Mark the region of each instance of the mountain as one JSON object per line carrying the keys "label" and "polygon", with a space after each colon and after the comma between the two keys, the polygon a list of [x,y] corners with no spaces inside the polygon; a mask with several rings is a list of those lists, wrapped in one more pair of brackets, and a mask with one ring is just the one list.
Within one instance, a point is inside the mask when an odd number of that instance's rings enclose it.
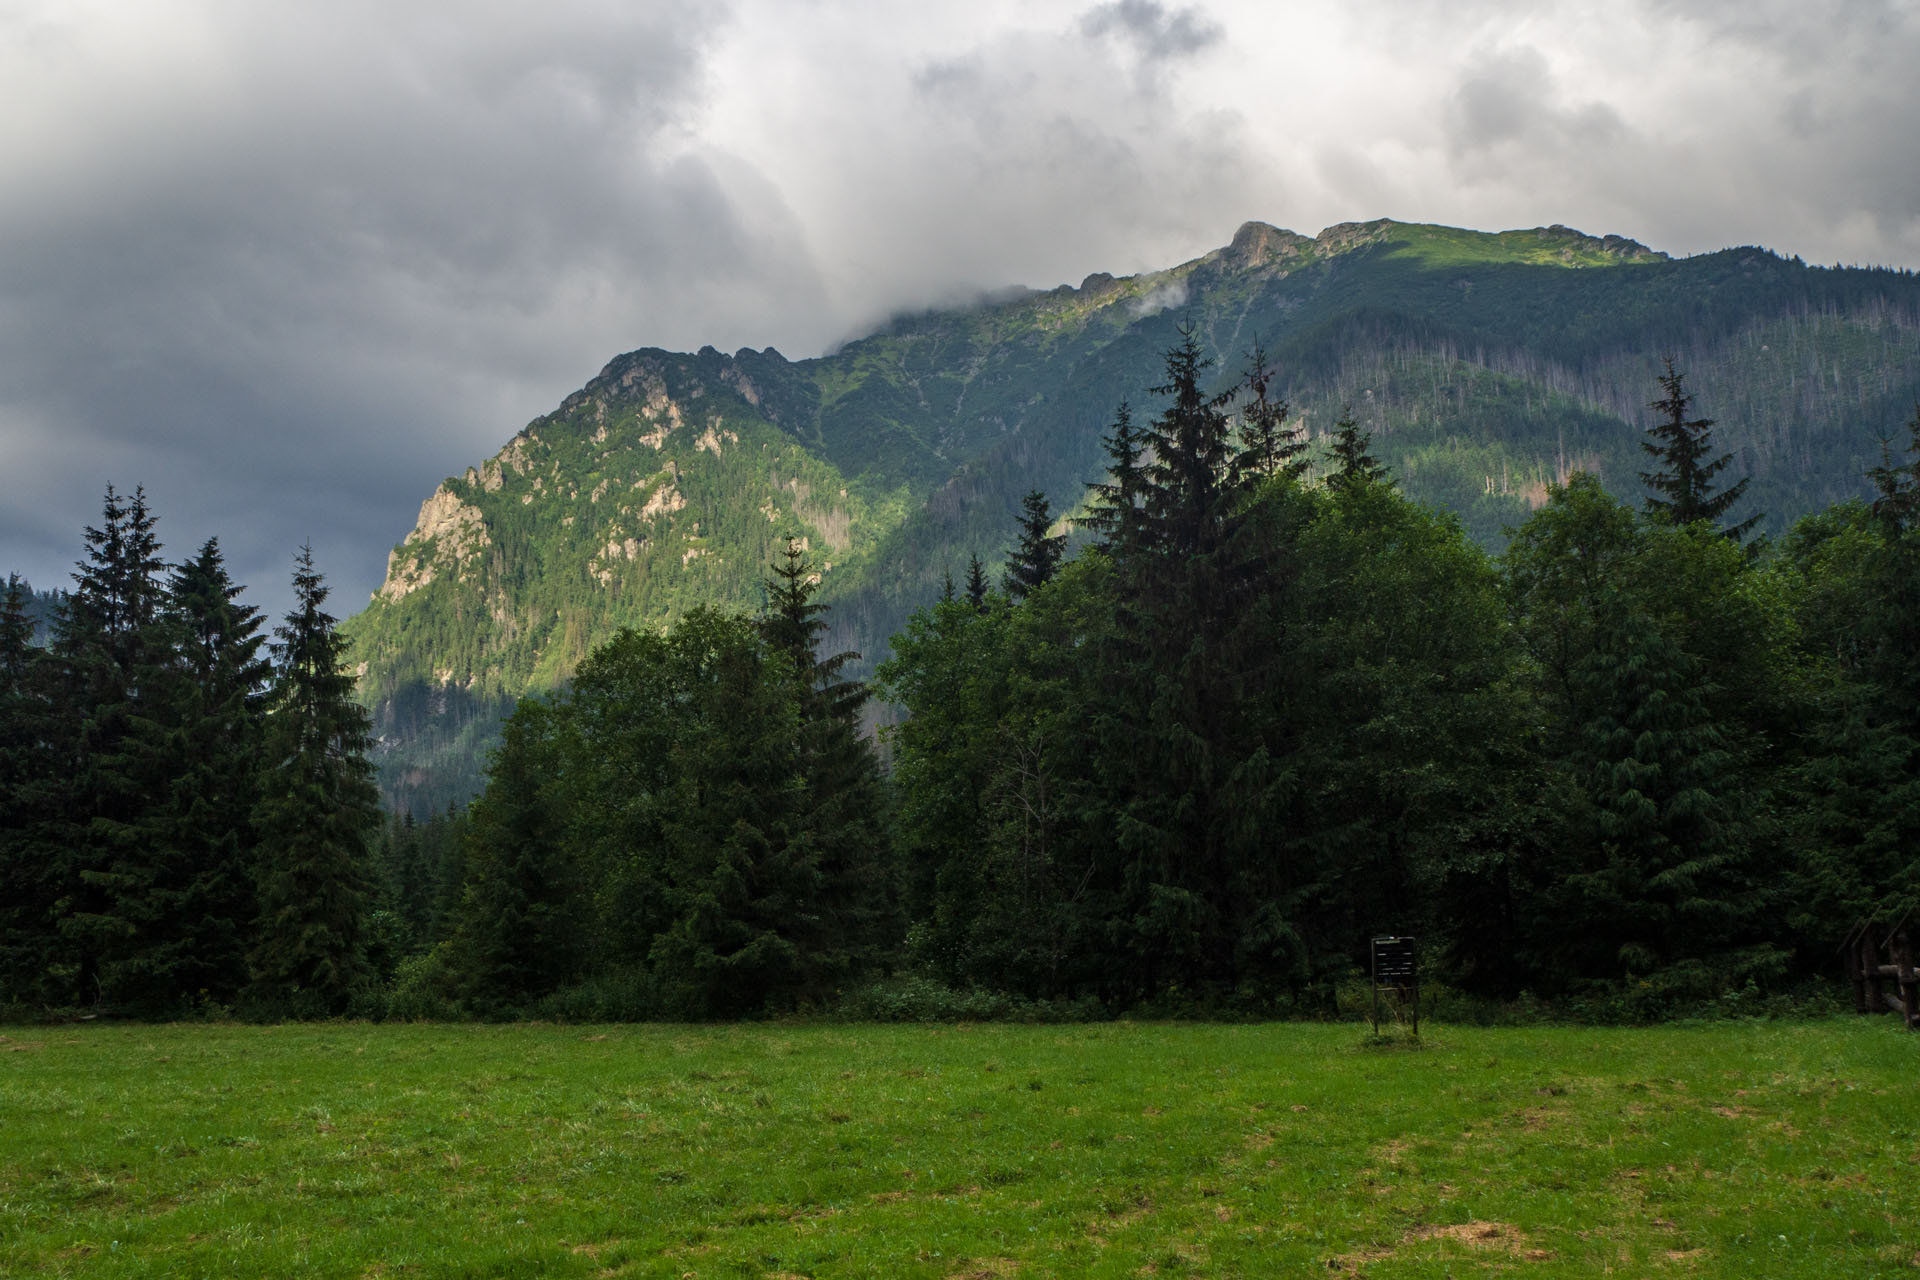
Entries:
{"label": "mountain", "polygon": [[1313,238],[1250,222],[1222,249],[1164,271],[984,298],[973,305],[906,314],[822,357],[791,362],[775,350],[632,351],[427,499],[368,607],[347,624],[382,744],[381,771],[390,800],[432,810],[472,792],[497,721],[521,693],[554,687],[592,646],[621,626],[662,626],[698,602],[756,608],[767,563],[786,532],[806,538],[821,570],[836,643],[878,659],[897,625],[974,552],[995,564],[1010,539],[1021,494],[1036,487],[1069,512],[1100,464],[1099,439],[1123,398],[1150,413],[1163,354],[1183,323],[1194,326],[1225,387],[1259,338],[1297,417],[1319,439],[1349,404],[1408,493],[1456,512],[1471,534],[1492,548],[1570,470],[1592,470],[1622,496],[1639,496],[1640,439],[1663,355],[1672,355],[1735,468],[1753,476],[1747,510],[1765,510],[1769,529],[1864,489],[1861,477],[1920,393],[1920,281],[1906,271],[1814,267],[1753,247],[1676,260],[1619,236],[1594,237],[1560,226],[1496,234],[1384,221],[1333,226]]}

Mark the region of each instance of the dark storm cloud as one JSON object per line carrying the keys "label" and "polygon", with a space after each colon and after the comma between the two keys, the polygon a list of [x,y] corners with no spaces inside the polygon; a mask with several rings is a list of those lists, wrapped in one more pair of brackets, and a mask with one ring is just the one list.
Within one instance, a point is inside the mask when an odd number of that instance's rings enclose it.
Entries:
{"label": "dark storm cloud", "polygon": [[[220,18],[204,32],[162,32],[151,58],[182,81],[122,80],[114,51],[88,46],[96,32],[42,21],[33,55],[57,64],[17,94],[41,118],[0,147],[10,197],[0,212],[0,470],[9,478],[0,531],[7,563],[47,586],[65,575],[105,484],[146,486],[175,556],[213,532],[259,597],[279,600],[291,550],[309,537],[346,613],[363,603],[418,503],[441,477],[494,450],[515,427],[588,378],[613,351],[643,342],[765,341],[802,332],[820,288],[773,193],[743,208],[738,194],[753,187],[682,130],[704,92],[703,47],[717,18],[711,8],[544,7],[537,22],[479,5],[438,18],[423,10],[332,7],[299,20],[243,6],[186,13]],[[81,87],[57,74],[61,62],[99,82]]]}

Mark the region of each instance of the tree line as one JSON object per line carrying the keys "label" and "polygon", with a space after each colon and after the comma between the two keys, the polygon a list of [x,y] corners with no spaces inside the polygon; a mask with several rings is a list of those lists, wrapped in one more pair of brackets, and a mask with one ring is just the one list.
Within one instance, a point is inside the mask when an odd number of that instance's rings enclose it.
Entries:
{"label": "tree line", "polygon": [[48,645],[37,647],[25,589],[15,576],[0,604],[0,1001],[16,1009],[97,1007],[154,1017],[244,1007],[265,1016],[338,1014],[365,978],[367,910],[371,894],[366,839],[381,823],[367,758],[369,735],[310,550],[294,560],[294,607],[268,639],[258,610],[240,603],[217,540],[209,539],[188,562],[168,566],[143,491],[128,497],[107,488],[101,525],[86,529],[86,556],[55,613]]}
{"label": "tree line", "polygon": [[[904,712],[878,755],[856,726],[869,691],[819,648],[824,627],[805,543],[789,538],[756,617],[698,608],[661,634],[625,631],[589,654],[563,692],[524,700],[508,720],[483,793],[466,811],[377,823],[366,786],[365,735],[318,599],[287,618],[271,685],[212,545],[158,588],[145,507],[114,504],[45,654],[6,631],[8,991],[14,1001],[178,1010],[202,993],[272,1011],[716,1018],[833,1006],[887,975],[1077,1008],[1265,1012],[1325,1010],[1375,933],[1416,933],[1439,976],[1492,998],[1609,999],[1638,1017],[1816,975],[1856,920],[1900,916],[1920,898],[1920,412],[1870,476],[1875,498],[1825,509],[1765,545],[1675,368],[1662,375],[1637,508],[1575,472],[1489,557],[1447,516],[1404,498],[1349,413],[1315,450],[1261,351],[1223,388],[1189,333],[1167,355],[1151,418],[1121,404],[1106,436],[1107,466],[1068,526],[1030,493],[1000,581],[976,559],[894,638],[873,690]],[[306,694],[294,693],[301,635],[320,637]],[[293,767],[308,739],[326,741],[324,780]]]}
{"label": "tree line", "polygon": [[1646,500],[1636,511],[1578,472],[1552,490],[1495,561],[1470,546],[1454,520],[1402,498],[1348,414],[1331,432],[1326,474],[1308,483],[1306,445],[1256,351],[1238,387],[1209,396],[1191,336],[1168,355],[1163,410],[1142,428],[1123,405],[1108,435],[1109,477],[1093,487],[1091,546],[1039,585],[1021,567],[1053,562],[1027,519],[1004,595],[948,599],[914,616],[881,671],[882,688],[909,712],[895,739],[896,835],[909,920],[907,961],[950,982],[1054,999],[1093,995],[1106,1007],[1322,1008],[1376,933],[1417,933],[1449,981],[1497,997],[1616,998],[1645,1013],[1816,974],[1854,921],[1904,915],[1920,898],[1920,634],[1920,410],[1905,463],[1888,458],[1870,475],[1877,497],[1803,519],[1777,547],[1753,545],[1742,494],[1670,363],[1647,438]]}

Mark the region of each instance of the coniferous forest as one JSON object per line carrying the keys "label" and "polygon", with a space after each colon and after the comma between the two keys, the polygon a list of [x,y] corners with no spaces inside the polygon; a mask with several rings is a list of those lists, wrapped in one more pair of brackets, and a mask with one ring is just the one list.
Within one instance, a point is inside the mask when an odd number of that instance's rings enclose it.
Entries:
{"label": "coniferous forest", "polygon": [[[1869,475],[1874,499],[1830,506],[1768,542],[1712,426],[1672,363],[1657,384],[1637,507],[1575,471],[1490,554],[1451,516],[1406,498],[1351,414],[1336,427],[1321,468],[1258,350],[1224,392],[1189,329],[1140,403],[1115,405],[1085,517],[1069,529],[1037,491],[1021,505],[1004,567],[972,562],[906,623],[869,689],[831,649],[809,548],[788,537],[754,616],[696,607],[661,632],[625,630],[589,654],[562,690],[518,704],[474,803],[424,819],[381,815],[348,657],[309,553],[294,561],[295,606],[269,634],[211,542],[170,564],[143,495],[109,492],[72,584],[41,641],[18,579],[0,611],[0,996],[15,1013],[684,1018],[901,1010],[900,993],[1086,1016],[1133,1011],[1326,1014],[1376,934],[1417,934],[1430,977],[1478,997],[1645,1018],[1829,978],[1838,942],[1862,919],[1892,923],[1920,903],[1920,412]],[[877,696],[901,712],[877,745],[860,731],[862,705]]]}

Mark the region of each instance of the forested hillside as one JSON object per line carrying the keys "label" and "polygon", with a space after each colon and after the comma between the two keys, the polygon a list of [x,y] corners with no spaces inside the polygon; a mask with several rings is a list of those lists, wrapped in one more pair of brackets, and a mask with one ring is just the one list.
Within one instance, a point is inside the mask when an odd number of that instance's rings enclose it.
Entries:
{"label": "forested hillside", "polygon": [[1332,425],[1347,405],[1406,494],[1457,513],[1473,539],[1492,549],[1575,470],[1589,472],[1618,497],[1639,494],[1640,440],[1663,357],[1671,354],[1744,475],[1766,530],[1853,495],[1920,391],[1920,284],[1907,272],[1812,267],[1751,248],[1674,261],[1620,237],[1593,238],[1561,227],[1493,234],[1383,222],[1334,226],[1313,239],[1249,222],[1226,248],[1166,271],[999,297],[968,307],[901,317],[835,352],[796,363],[773,351],[632,352],[428,499],[369,607],[348,623],[390,800],[424,814],[471,794],[498,721],[523,691],[551,688],[619,626],[665,627],[700,603],[745,608],[758,604],[762,566],[789,531],[815,555],[834,629],[829,642],[883,659],[889,636],[975,554],[996,563],[1012,535],[1021,494],[1036,487],[1070,515],[1105,462],[1099,440],[1120,401],[1144,402],[1180,326],[1188,323],[1219,387],[1239,383],[1257,342],[1321,473]]}
{"label": "forested hillside", "polygon": [[30,630],[31,643],[44,645],[48,640],[63,598],[63,593],[56,591],[40,591],[27,581],[10,574],[7,581],[10,588],[17,583],[22,611]]}

